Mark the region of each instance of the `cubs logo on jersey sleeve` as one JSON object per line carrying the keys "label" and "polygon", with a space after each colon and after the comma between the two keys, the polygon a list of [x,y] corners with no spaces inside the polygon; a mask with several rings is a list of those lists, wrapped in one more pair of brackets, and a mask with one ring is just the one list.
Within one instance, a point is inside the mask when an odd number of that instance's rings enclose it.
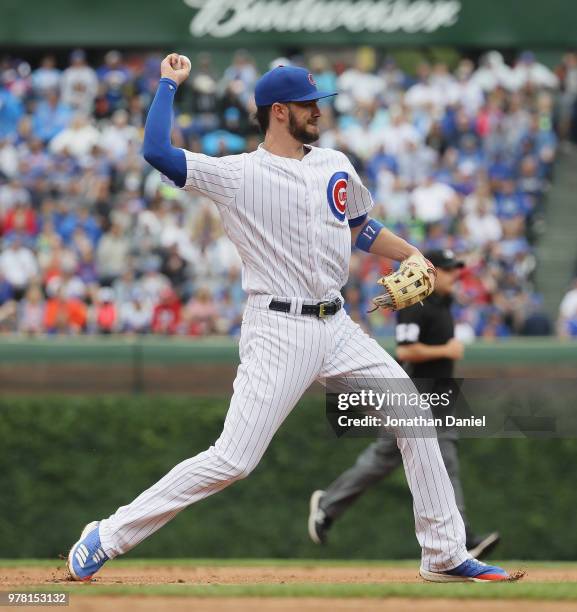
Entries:
{"label": "cubs logo on jersey sleeve", "polygon": [[327,198],[331,210],[337,219],[341,222],[345,220],[348,178],[348,173],[340,171],[333,174],[329,181],[327,189]]}

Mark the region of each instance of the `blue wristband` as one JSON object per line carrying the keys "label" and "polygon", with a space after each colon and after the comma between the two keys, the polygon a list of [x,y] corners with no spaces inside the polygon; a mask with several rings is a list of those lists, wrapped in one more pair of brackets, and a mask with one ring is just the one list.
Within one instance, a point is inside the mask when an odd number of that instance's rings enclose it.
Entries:
{"label": "blue wristband", "polygon": [[369,252],[373,243],[384,226],[378,221],[374,219],[370,219],[363,228],[356,240],[355,246],[361,250]]}

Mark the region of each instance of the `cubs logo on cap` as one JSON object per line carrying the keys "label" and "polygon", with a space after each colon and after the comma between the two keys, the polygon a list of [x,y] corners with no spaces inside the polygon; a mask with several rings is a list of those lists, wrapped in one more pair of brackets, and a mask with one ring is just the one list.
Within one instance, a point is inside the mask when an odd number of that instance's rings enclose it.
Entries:
{"label": "cubs logo on cap", "polygon": [[313,73],[308,73],[308,79],[311,84],[312,85],[316,87],[317,85],[312,74]]}
{"label": "cubs logo on cap", "polygon": [[336,172],[330,178],[327,189],[327,197],[330,209],[338,220],[342,222],[345,220],[346,214],[347,189],[349,175],[345,172]]}

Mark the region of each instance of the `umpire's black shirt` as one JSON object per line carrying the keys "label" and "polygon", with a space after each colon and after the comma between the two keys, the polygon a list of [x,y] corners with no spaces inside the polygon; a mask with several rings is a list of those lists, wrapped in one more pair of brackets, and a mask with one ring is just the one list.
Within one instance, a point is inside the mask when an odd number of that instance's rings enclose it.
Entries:
{"label": "umpire's black shirt", "polygon": [[[451,311],[452,296],[448,295],[442,295],[434,292],[423,303],[414,305],[398,312],[396,331],[396,340],[398,345],[408,345],[416,343],[421,343],[427,345],[444,345],[454,336],[454,322]],[[433,415],[440,418],[447,414],[454,414],[455,407],[454,403],[458,394],[453,378],[454,370],[454,361],[447,358],[441,358],[418,363],[400,362],[415,383],[419,391],[423,393],[440,393],[450,392],[452,401],[449,407],[432,407]]]}
{"label": "umpire's black shirt", "polygon": [[[454,336],[454,323],[450,308],[451,308],[452,299],[450,295],[442,295],[434,292],[423,303],[414,305],[398,312],[396,331],[396,340],[398,345],[409,345],[415,343],[421,343],[427,345],[444,345]],[[401,363],[411,378],[452,378],[454,370],[454,360],[444,358],[416,363]]]}

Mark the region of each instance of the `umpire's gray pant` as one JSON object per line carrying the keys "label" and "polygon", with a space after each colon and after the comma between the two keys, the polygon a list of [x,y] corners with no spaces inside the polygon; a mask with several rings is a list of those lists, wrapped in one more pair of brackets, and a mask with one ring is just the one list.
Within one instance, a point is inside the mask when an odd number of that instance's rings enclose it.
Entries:
{"label": "umpire's gray pant", "polygon": [[[394,437],[385,435],[366,448],[359,456],[354,466],[344,472],[326,489],[321,501],[320,506],[329,518],[334,519],[341,515],[365,490],[390,474],[403,463],[401,455]],[[459,473],[459,464],[457,448],[458,437],[455,432],[450,430],[446,432],[439,432],[438,439],[441,454],[454,490],[456,502],[466,527],[469,528],[465,513],[464,498]]]}

